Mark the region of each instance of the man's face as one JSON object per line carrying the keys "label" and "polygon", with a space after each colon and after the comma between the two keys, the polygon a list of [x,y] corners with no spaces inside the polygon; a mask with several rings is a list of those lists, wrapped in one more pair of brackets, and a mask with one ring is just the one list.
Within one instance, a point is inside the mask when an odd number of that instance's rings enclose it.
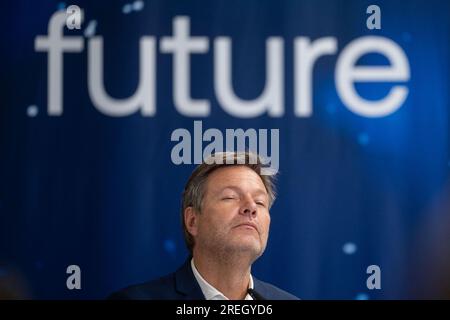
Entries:
{"label": "man's face", "polygon": [[270,222],[269,207],[269,198],[265,186],[257,173],[245,166],[231,166],[219,168],[208,177],[205,187],[201,213],[196,215],[195,226],[192,231],[195,238],[196,246],[213,250],[226,250],[226,252],[245,253],[251,253],[255,259],[261,255],[265,249],[268,237]]}

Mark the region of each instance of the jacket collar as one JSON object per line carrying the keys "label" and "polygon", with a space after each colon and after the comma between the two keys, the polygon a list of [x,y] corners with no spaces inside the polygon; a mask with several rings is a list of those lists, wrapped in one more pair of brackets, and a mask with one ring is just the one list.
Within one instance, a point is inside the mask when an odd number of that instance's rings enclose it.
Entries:
{"label": "jacket collar", "polygon": [[204,300],[205,298],[197,281],[193,273],[190,262],[192,258],[191,255],[184,263],[175,273],[175,289],[180,293],[185,296],[184,298],[188,300]]}
{"label": "jacket collar", "polygon": [[[193,273],[190,262],[193,256],[189,256],[184,263],[175,273],[175,284],[176,290],[184,296],[184,299],[191,300],[204,300],[205,298],[197,281]],[[253,276],[254,286],[254,290],[260,295],[262,299],[266,299],[267,295],[266,289],[264,285],[257,279]]]}

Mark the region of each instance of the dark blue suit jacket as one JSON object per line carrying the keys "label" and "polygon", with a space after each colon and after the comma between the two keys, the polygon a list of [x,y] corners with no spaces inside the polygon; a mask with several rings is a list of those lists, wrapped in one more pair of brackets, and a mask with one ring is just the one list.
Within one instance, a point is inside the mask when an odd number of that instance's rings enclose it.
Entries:
{"label": "dark blue suit jacket", "polygon": [[[159,279],[141,284],[130,286],[111,295],[109,299],[157,300],[204,300],[205,298],[191,268],[190,259],[187,259],[185,263],[174,273],[170,274]],[[254,283],[254,291],[262,298],[268,300],[298,300],[298,298],[272,285],[259,280],[253,277]]]}

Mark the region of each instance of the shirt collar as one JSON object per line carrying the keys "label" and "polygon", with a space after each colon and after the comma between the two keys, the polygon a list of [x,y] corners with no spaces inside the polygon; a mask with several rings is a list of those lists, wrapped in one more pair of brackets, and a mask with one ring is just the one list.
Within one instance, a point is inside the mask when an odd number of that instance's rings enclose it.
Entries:
{"label": "shirt collar", "polygon": [[[194,275],[204,295],[206,300],[229,300],[226,296],[206,281],[200,274],[196,268],[194,262],[193,257],[191,260],[191,267]],[[253,279],[251,274],[250,273],[249,289],[253,289],[254,287]],[[247,294],[244,300],[253,300],[253,299],[247,292]]]}

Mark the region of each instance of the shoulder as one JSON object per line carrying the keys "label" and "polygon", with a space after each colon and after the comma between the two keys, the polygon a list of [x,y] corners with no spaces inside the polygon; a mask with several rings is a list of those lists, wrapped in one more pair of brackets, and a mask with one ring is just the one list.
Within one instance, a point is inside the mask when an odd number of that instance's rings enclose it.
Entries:
{"label": "shoulder", "polygon": [[264,298],[268,300],[299,300],[299,298],[273,285],[254,278],[254,289]]}
{"label": "shoulder", "polygon": [[143,283],[139,284],[132,285],[118,291],[112,294],[107,298],[110,300],[126,300],[130,299],[135,300],[154,299],[157,300],[176,299],[176,292],[174,289],[174,274],[172,273],[157,279]]}
{"label": "shoulder", "polygon": [[140,300],[201,300],[205,298],[195,278],[190,265],[190,259],[188,258],[183,265],[178,268],[175,272],[154,280],[140,284],[130,286],[112,294],[107,298],[116,300],[118,299],[125,300],[125,299]]}

